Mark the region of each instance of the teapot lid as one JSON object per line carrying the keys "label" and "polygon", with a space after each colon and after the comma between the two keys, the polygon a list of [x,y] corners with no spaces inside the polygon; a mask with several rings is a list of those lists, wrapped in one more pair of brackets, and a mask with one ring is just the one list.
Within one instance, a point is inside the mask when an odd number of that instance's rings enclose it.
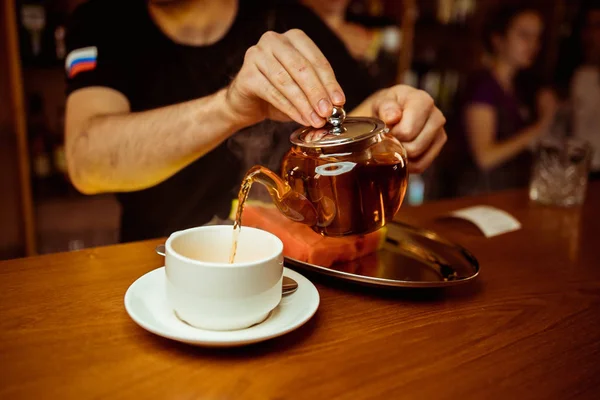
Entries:
{"label": "teapot lid", "polygon": [[290,141],[294,144],[301,147],[316,148],[333,147],[353,143],[367,139],[381,132],[387,132],[384,122],[376,118],[358,117],[350,117],[346,118],[346,113],[342,107],[334,107],[332,116],[328,118],[328,122],[323,128],[304,127],[297,129],[291,136]]}

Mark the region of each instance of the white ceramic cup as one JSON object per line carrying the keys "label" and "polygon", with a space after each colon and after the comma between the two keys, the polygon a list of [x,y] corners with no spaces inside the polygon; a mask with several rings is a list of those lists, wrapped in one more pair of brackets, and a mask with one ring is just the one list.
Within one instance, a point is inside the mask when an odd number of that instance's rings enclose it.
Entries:
{"label": "white ceramic cup", "polygon": [[242,329],[263,321],[281,300],[282,294],[283,260],[283,245],[280,239],[271,233],[250,227],[242,227],[239,235],[237,253],[233,264],[228,263],[232,244],[233,232],[232,226],[217,225],[193,228],[173,233],[168,239],[165,246],[165,261],[167,281],[166,293],[168,303],[180,319],[195,327],[212,330],[231,330]]}

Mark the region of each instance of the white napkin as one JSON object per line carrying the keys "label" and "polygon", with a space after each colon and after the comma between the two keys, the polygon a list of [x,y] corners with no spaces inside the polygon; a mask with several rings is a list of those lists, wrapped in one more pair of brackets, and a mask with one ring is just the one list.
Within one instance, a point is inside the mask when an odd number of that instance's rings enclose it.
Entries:
{"label": "white napkin", "polygon": [[457,210],[452,212],[449,216],[466,220],[471,222],[476,225],[487,238],[518,230],[521,228],[520,222],[507,212],[490,206],[478,205]]}

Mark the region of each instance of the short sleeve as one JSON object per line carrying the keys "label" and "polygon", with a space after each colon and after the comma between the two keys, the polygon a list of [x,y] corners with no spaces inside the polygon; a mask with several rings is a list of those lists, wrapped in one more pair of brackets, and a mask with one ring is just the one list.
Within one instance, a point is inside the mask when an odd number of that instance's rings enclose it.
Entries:
{"label": "short sleeve", "polygon": [[494,106],[495,104],[493,87],[492,89],[490,85],[486,85],[485,82],[479,82],[479,84],[473,86],[472,90],[470,94],[467,99],[467,104],[480,104]]}
{"label": "short sleeve", "polygon": [[472,104],[480,104],[492,106],[497,106],[497,89],[491,76],[487,72],[474,73],[467,84],[467,89],[465,95],[465,100],[467,105]]}
{"label": "short sleeve", "polygon": [[100,86],[114,89],[127,96],[127,63],[124,59],[124,45],[119,40],[119,23],[110,16],[110,10],[100,2],[91,1],[78,7],[72,15],[67,26],[66,42],[67,50],[67,56],[65,60],[65,68],[68,94],[78,89],[94,86]]}

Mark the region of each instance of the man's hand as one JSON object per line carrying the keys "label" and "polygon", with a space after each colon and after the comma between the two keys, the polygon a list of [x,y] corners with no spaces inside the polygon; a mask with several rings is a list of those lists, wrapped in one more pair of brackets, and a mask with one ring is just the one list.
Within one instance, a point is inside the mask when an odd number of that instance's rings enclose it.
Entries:
{"label": "man's hand", "polygon": [[[409,171],[418,173],[425,170],[439,153],[447,139],[444,127],[446,120],[442,113],[435,105],[433,100],[426,92],[404,85],[397,85],[378,92],[373,95],[364,103],[351,113],[355,115],[368,111],[385,122],[394,136],[400,140],[406,150],[409,160]],[[370,106],[371,110],[367,110],[364,106]]]}
{"label": "man's hand", "polygon": [[257,44],[247,50],[242,68],[227,90],[226,101],[230,112],[241,125],[250,125],[266,118],[277,120],[293,120],[303,125],[321,127],[332,113],[333,105],[342,106],[346,101],[341,88],[328,61],[310,38],[300,30],[295,29],[282,34],[268,32],[263,35]]}

